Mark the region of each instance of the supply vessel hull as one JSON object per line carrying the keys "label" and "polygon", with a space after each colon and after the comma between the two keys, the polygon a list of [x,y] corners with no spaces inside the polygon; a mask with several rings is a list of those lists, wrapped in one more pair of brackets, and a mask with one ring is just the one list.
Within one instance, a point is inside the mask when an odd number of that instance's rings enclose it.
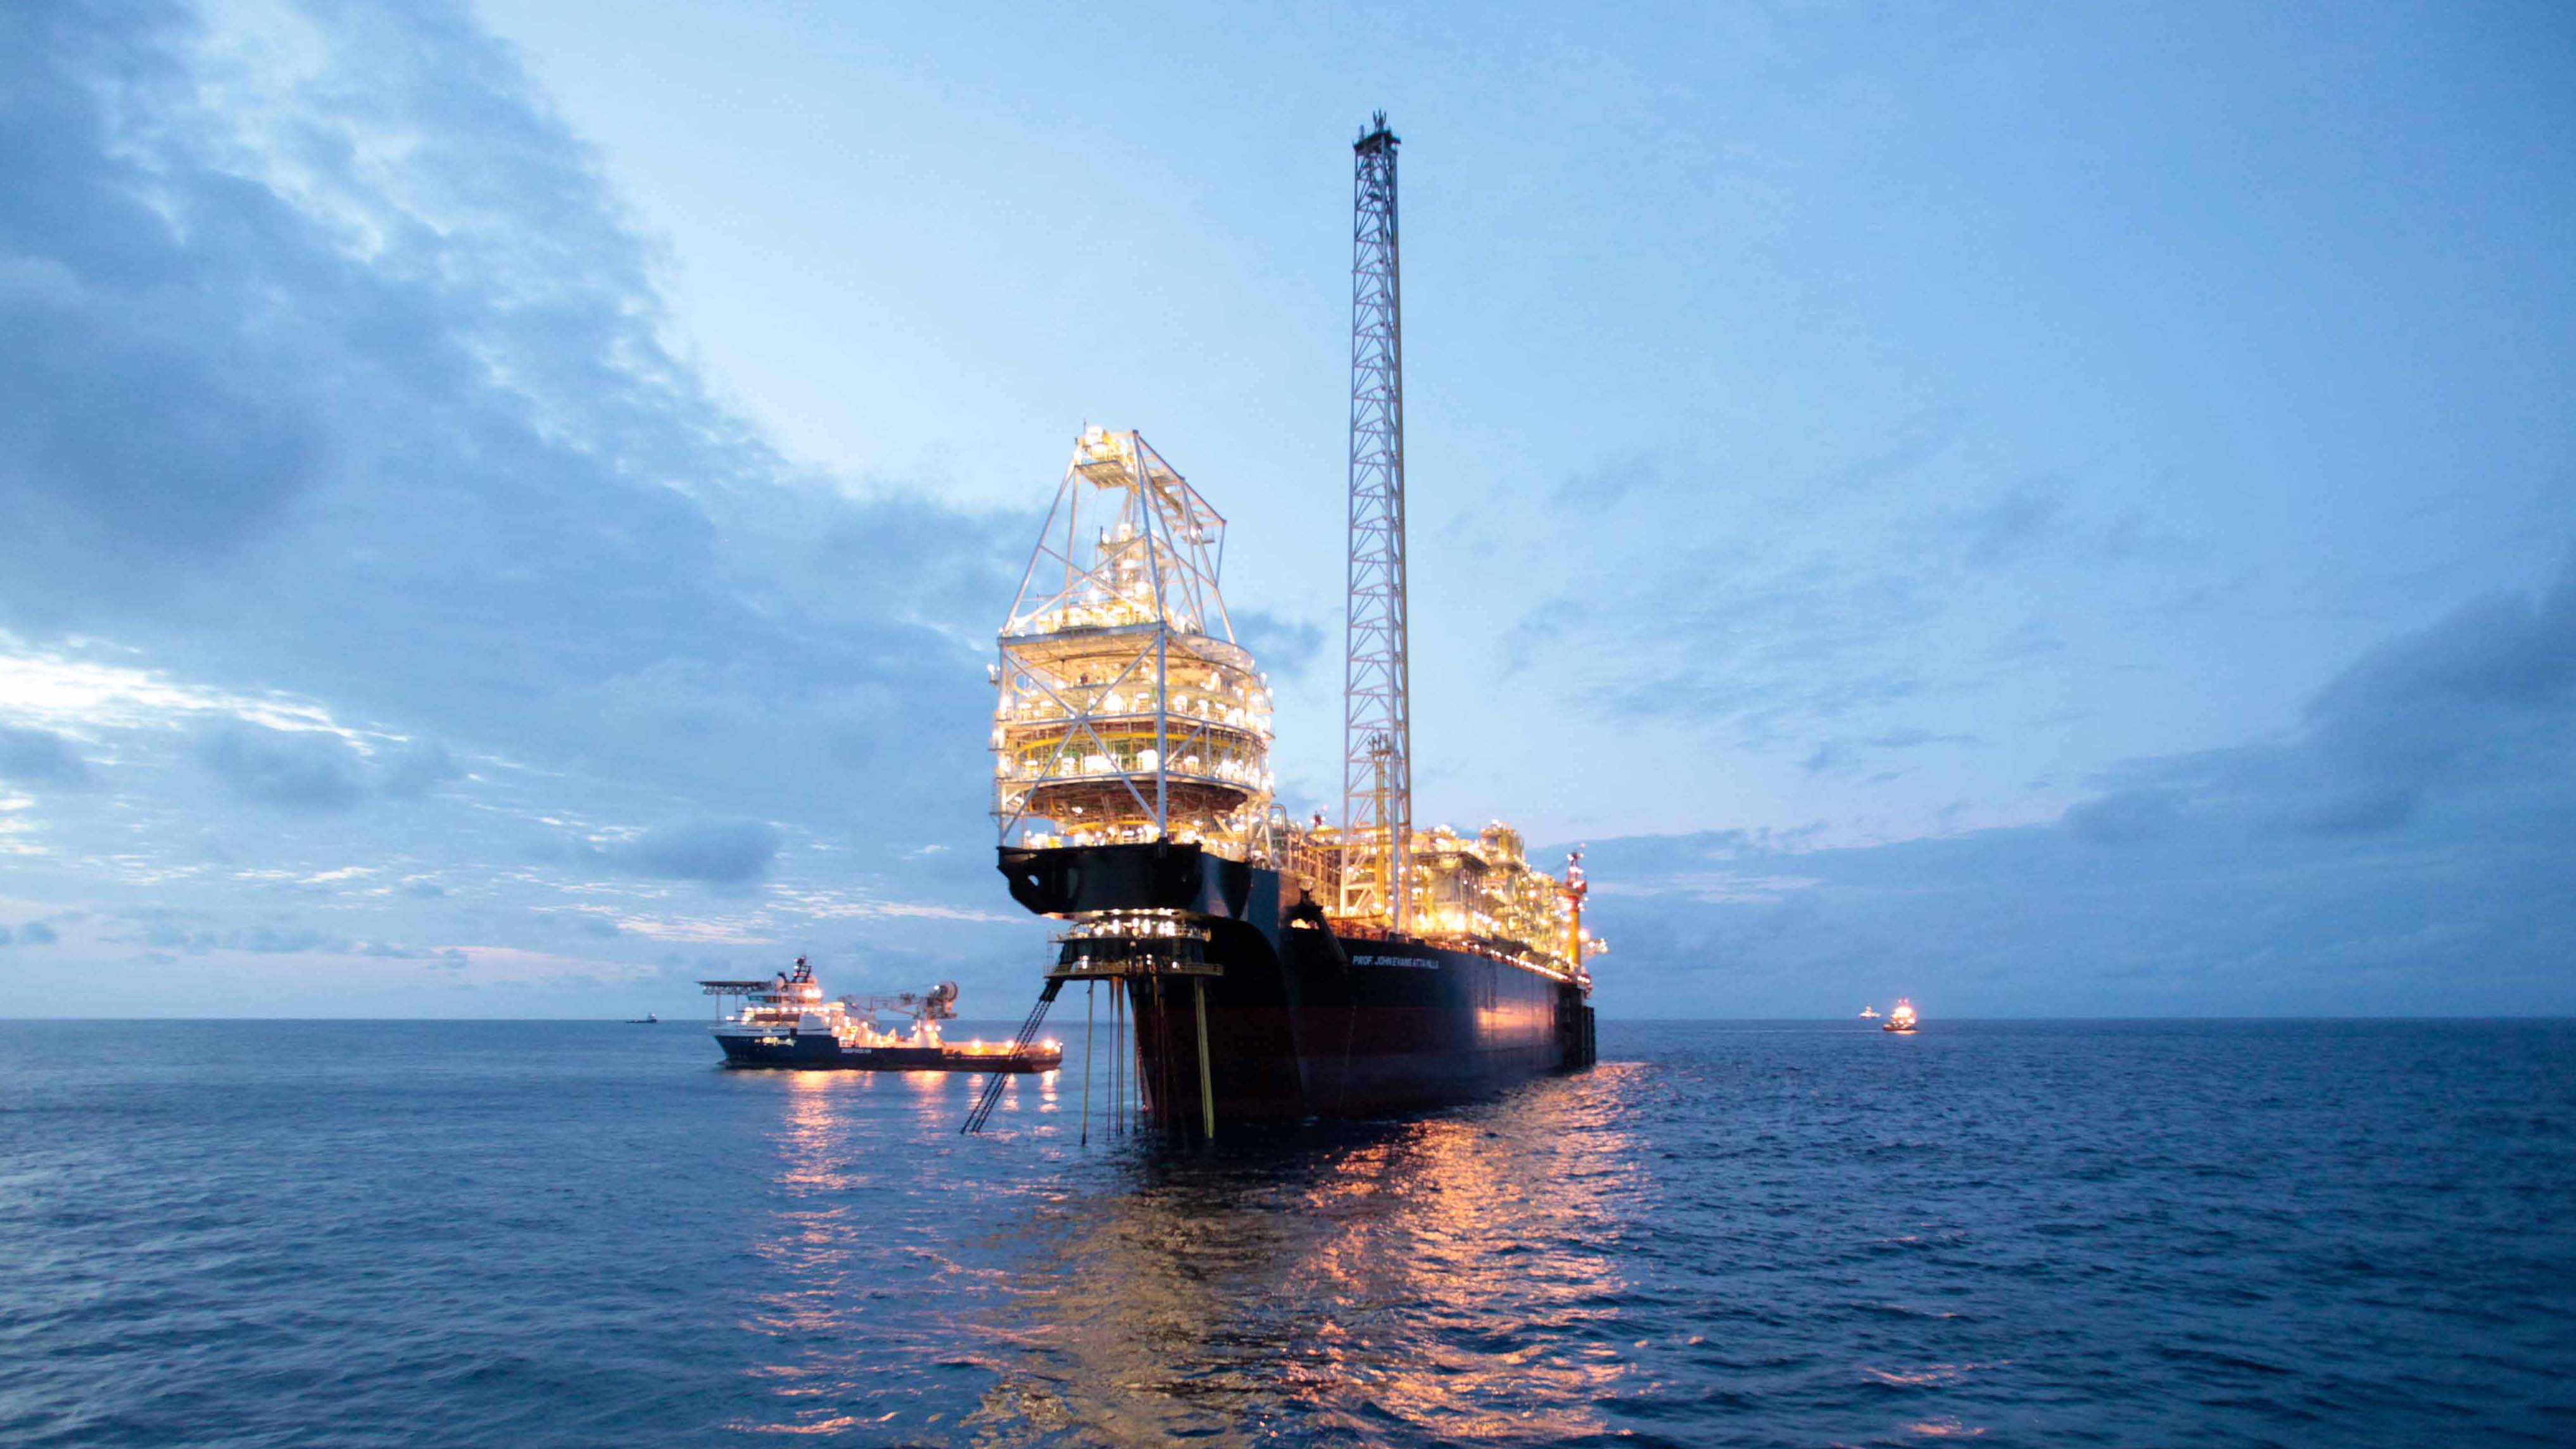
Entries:
{"label": "supply vessel hull", "polygon": [[1000,867],[1016,900],[1031,911],[1076,922],[1050,972],[1051,985],[1105,981],[1130,1004],[1135,1081],[1146,1119],[1172,1125],[1378,1116],[1469,1101],[1548,1073],[1591,1064],[1594,1020],[1581,983],[1537,964],[1514,960],[1507,947],[1333,931],[1318,904],[1276,870],[1207,853],[1193,843],[1170,843],[1001,849]]}
{"label": "supply vessel hull", "polygon": [[825,1033],[798,1032],[791,1028],[781,1032],[717,1034],[728,1066],[841,1070],[1039,1073],[1053,1071],[1061,1065],[1061,1049],[1053,1044],[1032,1044],[1024,1049],[986,1049],[950,1046],[850,1046]]}

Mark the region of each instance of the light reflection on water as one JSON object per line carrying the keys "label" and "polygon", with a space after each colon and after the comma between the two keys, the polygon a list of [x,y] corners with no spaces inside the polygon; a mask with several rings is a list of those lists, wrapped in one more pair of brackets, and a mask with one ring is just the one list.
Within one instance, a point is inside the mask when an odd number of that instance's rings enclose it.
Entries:
{"label": "light reflection on water", "polygon": [[847,1154],[851,1144],[838,1103],[850,1094],[871,1092],[876,1084],[861,1074],[816,1071],[786,1073],[781,1125],[776,1135],[779,1195],[771,1220],[751,1245],[763,1269],[762,1288],[740,1330],[778,1341],[782,1351],[774,1360],[758,1363],[748,1371],[777,1399],[778,1417],[732,1427],[776,1433],[832,1434],[854,1427],[855,1417],[836,1411],[845,1376],[835,1354],[815,1352],[813,1346],[833,1342],[854,1305],[864,1300],[853,1282],[869,1255],[850,1192],[857,1183]]}
{"label": "light reflection on water", "polygon": [[[759,1074],[782,1085],[772,1142],[776,1163],[770,1211],[747,1247],[763,1271],[737,1328],[774,1346],[745,1368],[771,1412],[737,1417],[725,1426],[738,1432],[860,1442],[897,1420],[935,1430],[973,1396],[958,1394],[952,1375],[926,1371],[916,1344],[893,1348],[892,1324],[930,1295],[961,1301],[1000,1290],[1010,1270],[978,1255],[953,1253],[958,1222],[972,1218],[978,1191],[960,1191],[957,1215],[918,1212],[918,1202],[931,1177],[922,1143],[947,1147],[965,1103],[984,1079],[964,1074],[803,1071]],[[1060,1072],[1010,1078],[996,1122],[1056,1111]],[[888,1120],[890,1103],[909,1126]]]}
{"label": "light reflection on water", "polygon": [[[1710,1426],[1749,1413],[1759,1442],[1909,1442],[2042,1424],[2075,1431],[2107,1414],[2170,1429],[2201,1383],[2276,1373],[2259,1334],[2226,1353],[2136,1339],[2116,1303],[2180,1275],[2164,1238],[2198,1214],[2243,1220],[2241,1173],[2192,1165],[2283,1145],[2253,1137],[2223,1152],[2207,1144],[2226,1128],[2181,1096],[2142,1119],[2136,1100],[2165,1080],[2165,1043],[1997,1039],[1991,1047],[1919,1041],[1901,1056],[1859,1035],[1738,1039],[1733,1060],[1618,1062],[1422,1120],[1260,1134],[1238,1130],[1202,1147],[1103,1137],[1077,1151],[1078,1121],[1052,1079],[1014,1082],[992,1140],[954,1139],[972,1079],[798,1080],[780,1107],[776,1205],[759,1250],[779,1274],[749,1325],[778,1343],[758,1377],[774,1411],[737,1426],[865,1443],[1083,1444],[1700,1442]],[[2089,1376],[2107,1332],[2138,1376],[2181,1398],[2092,1404],[2041,1386]],[[881,1089],[907,1092],[918,1131],[940,1134],[930,1167],[835,1108]],[[2085,1270],[2102,1302],[2070,1318],[2055,1282],[2067,1243],[2109,1231],[2125,1244]],[[2139,1218],[2113,1183],[2138,1160],[2161,1169]],[[877,1322],[886,1292],[905,1294],[916,1341],[900,1342]],[[2167,1302],[2171,1333],[2207,1338],[2223,1320]],[[2223,1411],[2297,1421],[2298,1405],[2242,1395]],[[2237,1043],[2193,1036],[2189,1047],[2234,1060]],[[870,1220],[867,1204],[900,1197],[913,1211]],[[2095,1082],[2119,1056],[2125,1089]],[[2090,1097],[2090,1115],[2071,1118],[2056,1105]],[[956,1200],[922,1215],[924,1193]],[[2298,1070],[2334,1073],[2330,1054]],[[2264,1098],[2305,1107],[2315,1093]]]}
{"label": "light reflection on water", "polygon": [[[1622,1067],[1580,1082],[1550,1082],[1467,1116],[1264,1135],[1225,1134],[1212,1149],[1129,1140],[1096,1148],[1091,1172],[1035,1195],[972,1254],[996,1265],[972,1270],[944,1257],[930,1274],[965,1319],[964,1360],[988,1379],[980,1394],[952,1404],[976,1443],[1248,1441],[1291,1419],[1306,1433],[1369,1438],[1396,1424],[1439,1434],[1552,1442],[1603,1430],[1594,1402],[1621,1374],[1611,1300],[1623,1285],[1612,1255],[1640,1184],[1627,1137],[1613,1126]],[[871,1356],[867,1319],[897,1226],[864,1218],[868,1198],[904,1186],[907,1156],[846,1107],[888,1088],[909,1094],[917,1121],[953,1132],[960,1091],[934,1075],[792,1073],[780,1100],[775,1206],[752,1246],[769,1277],[740,1328],[775,1341],[775,1356],[750,1368],[775,1411],[731,1426],[749,1432],[836,1436],[902,1421],[933,1432],[950,1416],[927,1401],[895,1405],[906,1368]],[[1023,1113],[1056,1111],[1056,1073],[1012,1085]]]}
{"label": "light reflection on water", "polygon": [[1977,1435],[2008,1442],[2441,1444],[2565,1439],[2567,1327],[2576,1314],[2576,1024],[1944,1024],[1901,1042],[1846,1025],[1605,1027],[1603,1068],[1428,1119],[1159,1149],[1099,1132],[1081,1149],[1078,1075],[1014,1081],[990,1137],[958,1137],[974,1077],[722,1071],[703,1037],[539,1023],[0,1023],[0,1265],[0,1412],[0,1442],[43,1449],[167,1446],[894,1444],[1906,1443]]}
{"label": "light reflection on water", "polygon": [[1603,1429],[1595,1403],[1624,1371],[1614,1342],[1620,1230],[1643,1187],[1627,1135],[1615,1126],[1625,1068],[1613,1066],[1586,1079],[1547,1081],[1469,1115],[1293,1133],[1222,1135],[1213,1150],[1129,1146],[1094,1190],[1053,1196],[1001,1236],[1017,1267],[976,1321],[997,1378],[971,1421],[981,1442],[1247,1440],[1280,1423],[1367,1438],[1398,1424],[1438,1435],[1556,1441]]}

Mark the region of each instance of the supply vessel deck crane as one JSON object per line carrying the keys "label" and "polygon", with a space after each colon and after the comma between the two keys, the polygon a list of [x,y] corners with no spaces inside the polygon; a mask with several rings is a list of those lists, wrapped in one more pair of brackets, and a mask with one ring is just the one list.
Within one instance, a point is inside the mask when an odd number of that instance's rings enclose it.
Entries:
{"label": "supply vessel deck crane", "polygon": [[836,999],[853,1015],[871,1020],[881,1015],[908,1018],[918,1027],[924,1024],[956,1019],[955,1003],[959,995],[958,985],[954,981],[940,983],[926,991],[871,994],[845,994]]}

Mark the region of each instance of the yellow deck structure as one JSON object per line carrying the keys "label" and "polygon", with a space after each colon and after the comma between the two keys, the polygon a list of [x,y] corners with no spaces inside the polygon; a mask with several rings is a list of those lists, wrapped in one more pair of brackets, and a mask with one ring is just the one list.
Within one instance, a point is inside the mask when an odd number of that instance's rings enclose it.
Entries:
{"label": "yellow deck structure", "polygon": [[1189,841],[1233,859],[1268,858],[1272,842],[1271,691],[1249,652],[1235,642],[1218,585],[1224,519],[1138,434],[1093,428],[1081,434],[1000,641],[995,722],[995,814],[1005,836],[1034,846]]}
{"label": "yellow deck structure", "polygon": [[1373,841],[1363,841],[1361,850],[1346,851],[1343,831],[1317,822],[1294,829],[1288,846],[1289,872],[1308,893],[1323,902],[1336,933],[1361,936],[1397,934],[1507,958],[1573,979],[1582,974],[1581,963],[1608,951],[1601,939],[1580,927],[1580,902],[1585,887],[1578,863],[1562,878],[1540,871],[1527,860],[1521,832],[1501,822],[1493,822],[1472,838],[1444,825],[1414,831],[1406,860],[1407,921],[1400,933],[1384,915],[1335,912],[1333,903],[1343,898],[1339,874],[1354,855],[1371,865],[1389,854]]}

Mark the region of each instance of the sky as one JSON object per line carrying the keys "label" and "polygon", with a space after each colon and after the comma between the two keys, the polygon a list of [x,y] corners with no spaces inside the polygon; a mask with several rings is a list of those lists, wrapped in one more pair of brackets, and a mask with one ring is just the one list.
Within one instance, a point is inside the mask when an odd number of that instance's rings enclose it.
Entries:
{"label": "sky", "polygon": [[1231,520],[1226,598],[1277,687],[1281,793],[1297,809],[1330,806],[1338,759],[1351,137],[1383,107],[1402,145],[1417,819],[1520,824],[1549,854],[1589,846],[1605,1015],[1830,1017],[1906,992],[1934,1016],[2576,1012],[2576,117],[2576,13],[2558,5],[1307,7],[1268,17],[1188,7],[230,3],[36,4],[0,14],[0,1015],[605,1016],[700,1010],[692,981],[812,955],[840,990],[964,983],[969,1015],[1015,1016],[1045,947],[991,872],[984,664],[1073,438],[1088,423],[1141,430]]}

